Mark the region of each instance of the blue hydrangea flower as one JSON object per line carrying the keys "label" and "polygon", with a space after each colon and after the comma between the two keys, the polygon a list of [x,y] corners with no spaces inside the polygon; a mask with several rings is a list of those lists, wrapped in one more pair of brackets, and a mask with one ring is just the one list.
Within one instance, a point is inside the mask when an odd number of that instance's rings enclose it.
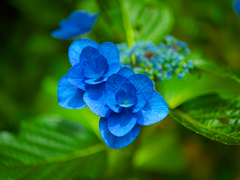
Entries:
{"label": "blue hydrangea flower", "polygon": [[[153,90],[153,82],[147,75],[143,74],[135,74],[130,68],[125,67],[120,69],[117,73],[111,75],[107,80],[106,84],[105,89],[107,96],[101,99],[97,99],[88,104],[89,105],[98,101],[102,101],[101,104],[106,104],[106,108],[108,108],[110,113],[109,112],[108,116],[100,118],[99,127],[101,136],[108,147],[116,149],[122,148],[130,144],[138,135],[140,131],[141,125],[146,126],[153,124],[161,120],[167,116],[169,111],[169,107],[161,95],[157,91]],[[89,92],[89,96],[96,96],[95,92]],[[93,109],[93,112],[97,113],[103,109]]]}
{"label": "blue hydrangea flower", "polygon": [[69,16],[68,19],[63,19],[65,20],[60,21],[59,26],[60,28],[51,32],[51,36],[58,39],[65,40],[77,38],[78,36],[89,33],[93,27],[93,26],[95,23],[98,16],[98,13],[95,13],[91,14],[87,11],[83,11],[80,10],[72,12]]}
{"label": "blue hydrangea flower", "polygon": [[240,0],[234,0],[233,3],[233,8],[237,14],[240,19]]}
{"label": "blue hydrangea flower", "polygon": [[179,79],[183,79],[190,70],[195,69],[191,60],[187,60],[185,56],[189,55],[190,51],[187,46],[187,43],[178,40],[172,36],[169,35],[165,37],[165,43],[161,42],[158,46],[152,42],[148,42],[140,41],[133,43],[132,47],[128,47],[126,43],[122,43],[117,45],[120,53],[120,63],[125,67],[130,67],[134,72],[139,73],[143,73],[149,76],[153,80],[157,80],[162,81],[171,79],[175,74]]}
{"label": "blue hydrangea flower", "polygon": [[86,39],[80,39],[76,40],[70,45],[68,53],[69,59],[72,67],[65,76],[62,77],[59,82],[57,91],[58,93],[58,101],[60,106],[71,109],[79,109],[84,107],[88,105],[90,109],[98,115],[102,117],[106,117],[110,112],[106,105],[101,100],[105,99],[105,83],[108,77],[114,73],[118,72],[121,67],[119,63],[119,53],[117,47],[113,43],[109,42],[102,43],[101,45],[92,40]]}

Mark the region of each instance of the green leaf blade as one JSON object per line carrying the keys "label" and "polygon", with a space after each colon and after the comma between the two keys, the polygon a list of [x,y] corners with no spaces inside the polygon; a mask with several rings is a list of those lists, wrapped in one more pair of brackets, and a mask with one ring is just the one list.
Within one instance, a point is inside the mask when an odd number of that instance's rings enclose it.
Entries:
{"label": "green leaf blade", "polygon": [[180,80],[175,77],[172,78],[172,79],[161,82],[157,82],[157,83],[156,87],[158,91],[164,98],[168,104],[171,109],[173,109],[190,100],[199,96],[211,93],[218,93],[221,97],[228,98],[232,98],[237,97],[240,93],[240,83],[233,79],[228,77],[224,77],[200,71],[199,73],[191,74],[187,75],[184,79]]}
{"label": "green leaf blade", "polygon": [[97,0],[97,3],[99,7],[101,10],[103,17],[115,34],[118,35],[119,38],[124,41],[125,39],[125,31],[124,29],[122,16],[121,7],[120,9],[121,5],[120,2],[117,0],[108,0],[104,1],[100,0]]}
{"label": "green leaf blade", "polygon": [[199,69],[208,73],[224,77],[230,78],[237,81],[239,84],[240,82],[240,78],[233,74],[231,72],[229,69],[225,68],[220,65],[213,63],[215,62],[205,60],[203,59],[197,59],[193,61],[194,66]]}
{"label": "green leaf blade", "polygon": [[24,122],[21,126],[22,129],[17,137],[16,136],[7,132],[2,132],[0,135],[0,156],[2,157],[0,160],[0,178],[7,179],[29,179],[33,180],[38,179],[74,179],[78,178],[89,179],[95,179],[100,177],[103,175],[106,165],[106,152],[96,136],[80,126],[66,121],[50,118],[42,119],[32,122]]}
{"label": "green leaf blade", "polygon": [[187,128],[200,134],[210,139],[229,145],[240,145],[240,112],[239,107],[240,101],[239,99],[235,100],[223,100],[214,96],[210,96],[200,97],[195,99],[182,105],[181,109],[172,110],[171,115]]}
{"label": "green leaf blade", "polygon": [[136,40],[140,40],[151,41],[157,43],[159,43],[163,38],[166,35],[170,32],[173,26],[174,20],[173,14],[170,8],[164,3],[159,1],[153,0],[144,0],[140,1],[137,1],[140,3],[132,3],[132,5],[130,9],[134,9],[130,15],[130,19],[133,27]]}

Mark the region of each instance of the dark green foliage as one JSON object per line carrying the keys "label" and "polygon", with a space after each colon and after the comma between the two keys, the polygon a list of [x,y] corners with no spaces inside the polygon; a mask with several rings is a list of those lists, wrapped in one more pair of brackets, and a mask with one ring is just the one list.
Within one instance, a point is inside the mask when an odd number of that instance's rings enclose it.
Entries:
{"label": "dark green foliage", "polygon": [[105,1],[97,0],[99,6],[102,11],[103,15],[111,28],[120,36],[122,41],[127,41],[130,46],[135,40],[140,40],[153,41],[158,43],[171,29],[173,25],[173,16],[172,12],[166,4],[162,2],[155,0],[148,0],[132,1],[122,0],[124,1],[118,0],[107,0]]}
{"label": "dark green foliage", "polygon": [[54,118],[40,118],[31,122],[23,122],[21,125],[21,130],[18,135],[14,135],[8,132],[0,132],[0,178],[7,179],[27,179],[31,180],[44,179],[77,179],[81,178],[86,179],[100,179],[103,175],[106,164],[106,153],[104,150],[104,146],[101,144],[96,136],[80,126],[71,122],[57,119],[53,117]]}
{"label": "dark green foliage", "polygon": [[172,110],[171,115],[175,118],[182,124],[186,127],[192,130],[213,140],[215,140],[228,145],[240,145],[240,99],[228,100],[224,100],[214,95],[209,95],[207,96],[199,97],[182,105],[180,109]]}
{"label": "dark green foliage", "polygon": [[194,64],[196,68],[204,72],[206,72],[210,74],[218,75],[218,76],[230,78],[235,80],[240,83],[240,78],[235,75],[227,68],[219,65],[211,61],[200,59],[196,59],[195,61],[194,59]]}

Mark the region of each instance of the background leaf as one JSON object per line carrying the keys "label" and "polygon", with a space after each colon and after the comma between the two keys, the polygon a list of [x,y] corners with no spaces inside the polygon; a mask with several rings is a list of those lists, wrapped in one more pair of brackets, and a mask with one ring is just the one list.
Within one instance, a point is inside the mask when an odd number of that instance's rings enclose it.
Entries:
{"label": "background leaf", "polygon": [[122,0],[124,1],[116,0],[107,0],[105,1],[97,0],[100,8],[106,20],[115,32],[121,37],[122,41],[127,40],[129,45],[133,44],[133,40],[143,40],[152,41],[158,43],[165,35],[169,33],[173,25],[173,16],[172,12],[165,3],[155,0],[148,0],[130,1]]}
{"label": "background leaf", "polygon": [[178,173],[182,171],[186,168],[188,163],[188,159],[183,149],[178,142],[178,137],[177,133],[172,131],[173,132],[156,132],[150,136],[142,146],[138,148],[134,154],[133,159],[133,163],[137,168],[147,170],[165,172]]}
{"label": "background leaf", "polygon": [[240,83],[233,79],[228,77],[224,77],[217,75],[206,73],[207,72],[196,71],[194,75],[193,73],[185,77],[185,79],[181,80],[180,80],[175,77],[171,78],[170,80],[166,80],[162,82],[157,82],[157,83],[156,87],[158,91],[164,98],[168,104],[171,109],[173,109],[177,107],[183,103],[192,99],[198,96],[211,93],[218,93],[221,97],[228,98],[232,98],[237,97],[240,93]]}
{"label": "background leaf", "polygon": [[123,26],[122,13],[120,7],[120,2],[117,0],[107,0],[105,1],[97,0],[97,2],[100,8],[102,15],[103,16],[104,16],[105,21],[109,24],[110,28],[118,35],[122,42],[123,41],[125,40],[125,31]]}
{"label": "background leaf", "polygon": [[223,77],[227,77],[235,80],[240,83],[240,78],[233,74],[232,74],[230,70],[219,65],[211,61],[206,60],[202,59],[197,59],[193,60],[193,63],[196,68],[211,74],[218,75]]}
{"label": "background leaf", "polygon": [[221,97],[226,98],[232,98],[237,97],[240,93],[240,79],[235,75],[231,73],[228,69],[221,66],[210,61],[198,59],[193,61],[194,62],[195,70],[190,74],[185,77],[185,79],[179,80],[178,78],[174,77],[169,80],[166,80],[162,82],[157,82],[156,89],[162,94],[164,98],[167,102],[169,106],[173,109],[185,102],[194,98],[205,94],[214,93],[218,93]]}
{"label": "background leaf", "polygon": [[219,96],[213,95],[208,95],[203,97],[199,97],[182,105],[179,109],[172,110],[170,114],[186,127],[200,134],[213,140],[218,141],[225,144],[232,145],[240,145],[240,99],[230,100],[222,100]]}
{"label": "background leaf", "polygon": [[170,32],[173,26],[174,19],[173,14],[171,10],[164,2],[156,0],[141,0],[136,2],[132,3],[133,1],[128,1],[129,3],[130,21],[131,21],[134,32],[135,38],[137,40],[141,40],[152,41],[158,44],[161,39]]}
{"label": "background leaf", "polygon": [[36,180],[45,179],[77,179],[81,178],[86,179],[100,179],[104,172],[106,164],[106,153],[103,146],[95,135],[78,125],[70,122],[53,118],[40,118],[31,122],[26,121],[21,124],[21,130],[19,134],[15,135],[4,131],[0,133],[0,178],[7,179],[15,179],[13,180],[22,179]]}

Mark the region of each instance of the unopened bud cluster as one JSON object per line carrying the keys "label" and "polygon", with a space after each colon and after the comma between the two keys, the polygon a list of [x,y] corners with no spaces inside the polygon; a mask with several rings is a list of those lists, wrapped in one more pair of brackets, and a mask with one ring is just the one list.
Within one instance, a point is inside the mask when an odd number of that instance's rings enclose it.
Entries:
{"label": "unopened bud cluster", "polygon": [[178,40],[172,36],[169,35],[164,38],[164,42],[162,42],[157,45],[152,42],[137,41],[131,46],[133,47],[128,47],[126,43],[122,43],[117,45],[120,53],[120,63],[124,66],[128,67],[132,69],[137,73],[143,73],[149,76],[153,80],[160,80],[158,81],[168,80],[172,78],[175,74],[179,79],[183,79],[190,70],[194,68],[192,60],[185,59],[187,55],[190,55],[190,51],[187,46],[187,43]]}

